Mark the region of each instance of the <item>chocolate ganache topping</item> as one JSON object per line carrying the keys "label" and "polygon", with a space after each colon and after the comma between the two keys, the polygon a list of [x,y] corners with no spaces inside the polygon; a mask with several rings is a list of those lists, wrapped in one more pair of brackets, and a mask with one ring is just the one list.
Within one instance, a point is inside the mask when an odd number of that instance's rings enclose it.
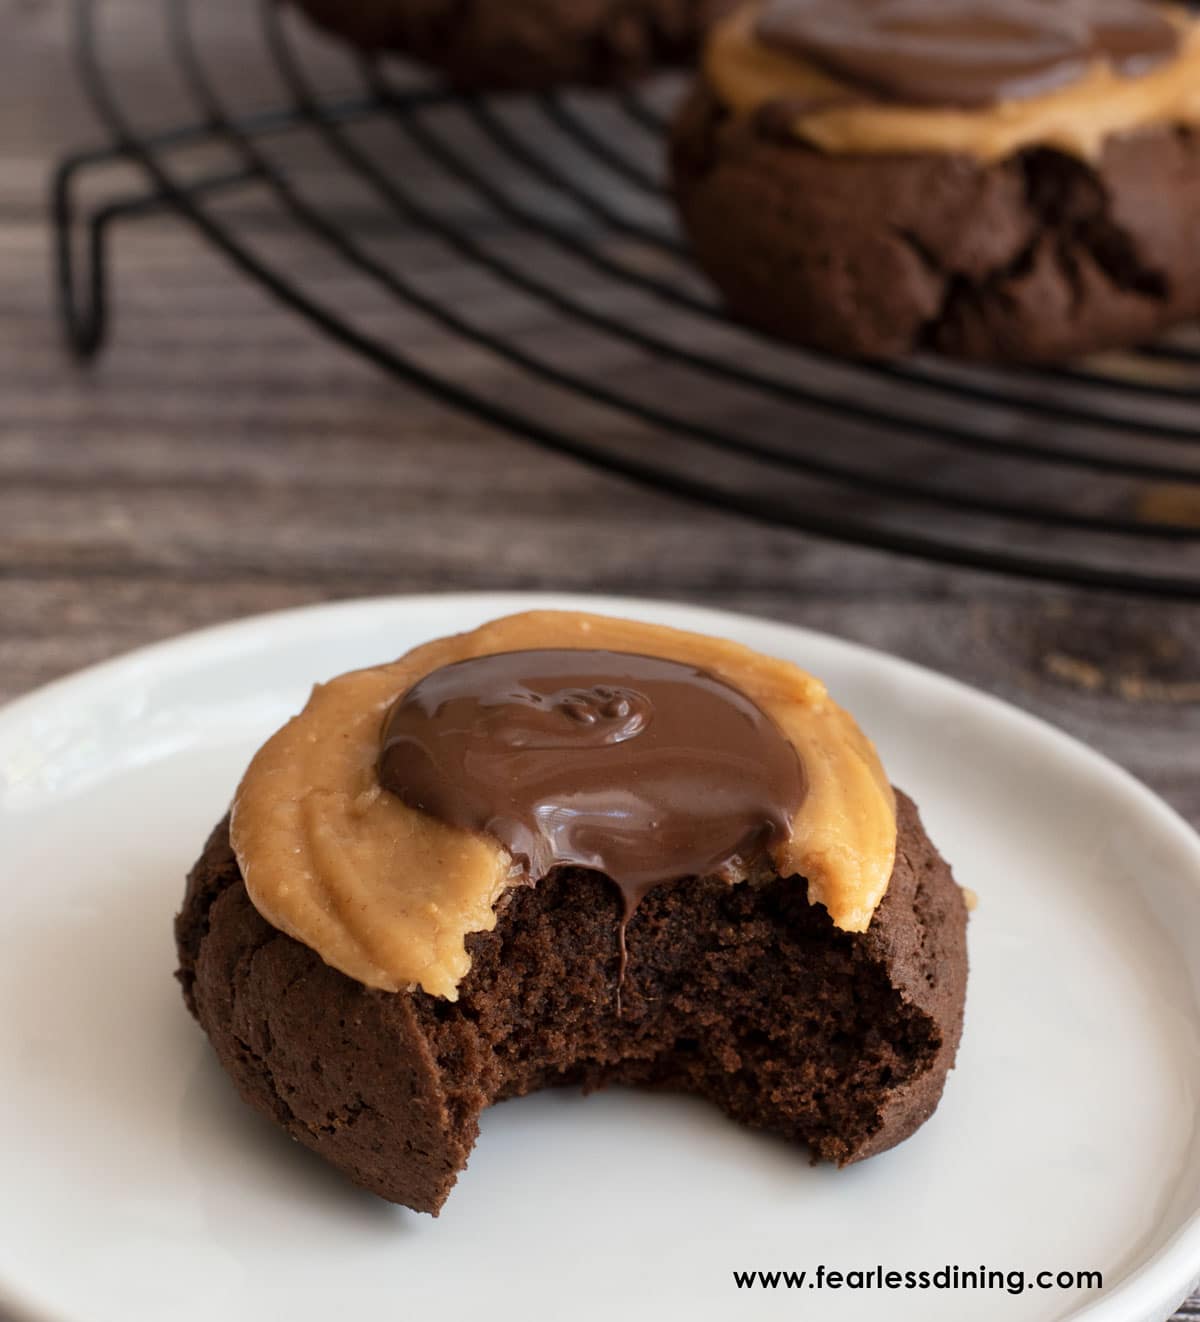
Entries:
{"label": "chocolate ganache topping", "polygon": [[1039,95],[1077,80],[1094,62],[1105,61],[1120,75],[1136,76],[1177,54],[1181,34],[1162,6],[1149,0],[765,0],[755,27],[761,44],[797,56],[871,98],[908,105],[979,107]]}
{"label": "chocolate ganache topping", "polygon": [[628,918],[647,891],[659,882],[715,873],[750,862],[787,838],[805,793],[805,777],[797,752],[766,713],[736,688],[694,666],[656,657],[602,650],[546,649],[488,655],[440,667],[414,685],[393,708],[385,723],[380,760],[380,783],[407,804],[450,825],[497,838],[532,881],[562,863],[603,871],[622,889]]}

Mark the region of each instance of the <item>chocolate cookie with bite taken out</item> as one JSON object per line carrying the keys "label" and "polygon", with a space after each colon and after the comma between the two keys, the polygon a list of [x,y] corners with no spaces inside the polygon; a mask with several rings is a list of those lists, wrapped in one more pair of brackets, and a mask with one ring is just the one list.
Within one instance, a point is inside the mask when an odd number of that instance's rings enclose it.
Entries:
{"label": "chocolate cookie with bite taken out", "polygon": [[437,1213],[468,1159],[485,1106],[548,1086],[625,1084],[698,1093],[739,1121],[808,1145],[815,1157],[844,1165],[883,1151],[911,1135],[935,1110],[960,1039],[967,972],[965,901],[907,797],[892,792],[872,746],[816,679],[787,664],[714,639],[599,617],[542,612],[509,618],[318,687],[305,710],[261,749],[190,876],[176,932],[184,997],[244,1098],[360,1185],[414,1209]]}

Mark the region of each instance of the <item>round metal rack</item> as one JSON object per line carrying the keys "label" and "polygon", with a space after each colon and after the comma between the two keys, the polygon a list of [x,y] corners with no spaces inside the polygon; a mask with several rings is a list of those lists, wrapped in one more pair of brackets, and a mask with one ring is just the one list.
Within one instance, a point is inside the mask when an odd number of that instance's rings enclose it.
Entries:
{"label": "round metal rack", "polygon": [[271,0],[244,9],[244,54],[255,76],[217,59],[206,32],[206,7],[191,0],[157,0],[139,20],[160,25],[164,70],[181,101],[175,127],[143,123],[118,74],[120,43],[103,0],[74,0],[80,74],[111,141],[62,161],[53,184],[61,312],[71,347],[82,358],[97,353],[109,332],[109,237],[114,225],[172,207],[243,273],[340,343],[411,386],[526,440],[680,496],[832,539],[975,569],[1169,599],[1200,599],[1200,333],[1061,369],[989,369],[924,358],[885,364],[852,364],[782,346],[729,322],[681,243],[663,176],[664,136],[680,82],[665,77],[624,92],[481,97],[450,90],[397,63],[354,61]]}

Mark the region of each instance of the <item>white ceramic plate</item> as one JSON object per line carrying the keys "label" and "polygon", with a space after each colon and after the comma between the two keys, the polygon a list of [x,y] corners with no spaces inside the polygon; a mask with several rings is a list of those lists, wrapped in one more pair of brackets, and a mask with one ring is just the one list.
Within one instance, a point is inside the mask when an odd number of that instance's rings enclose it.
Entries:
{"label": "white ceramic plate", "polygon": [[[646,602],[513,596],[445,596],[352,603],[254,619],[149,649],[56,684],[0,712],[0,1293],[14,1316],[68,1322],[326,1322],[330,1319],[520,1319],[887,1317],[893,1320],[1162,1319],[1200,1271],[1200,1003],[1200,842],[1168,808],[1111,763],[1028,716],[938,676],[837,640],[755,619]],[[699,1102],[616,1091],[586,1099],[563,1092],[507,1103],[487,1115],[473,1161],[438,1221],[387,1205],[354,1189],[239,1103],[176,993],[171,928],[185,873],[256,744],[301,704],[312,681],[530,604],[583,606],[731,636],[820,673],[876,740],[895,781],[916,796],[934,839],[982,901],[970,924],[971,973],[964,1044],[938,1113],[901,1148],[845,1172],[808,1166],[804,1153],[736,1127]],[[734,1270],[864,1270],[1101,1270],[1103,1290],[737,1289]]]}

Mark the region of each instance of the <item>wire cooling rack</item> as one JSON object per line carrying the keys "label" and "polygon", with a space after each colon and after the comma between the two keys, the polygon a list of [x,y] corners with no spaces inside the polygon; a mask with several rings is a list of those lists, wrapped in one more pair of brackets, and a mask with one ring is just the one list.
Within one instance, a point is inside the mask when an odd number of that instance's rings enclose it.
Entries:
{"label": "wire cooling rack", "polygon": [[[97,354],[109,331],[109,235],[115,226],[172,207],[240,270],[332,338],[408,384],[529,441],[677,495],[832,539],[980,570],[1180,600],[1200,598],[1200,333],[1059,370],[991,370],[926,359],[854,365],[781,346],[729,322],[681,243],[663,178],[664,133],[681,85],[665,78],[625,92],[486,98],[451,91],[398,64],[351,60],[271,0],[246,8],[236,71],[216,55],[206,20],[212,7],[190,0],[148,2],[138,21],[161,25],[163,74],[181,101],[175,127],[142,123],[117,71],[120,39],[104,0],[74,0],[81,76],[111,142],[62,161],[53,188],[61,312],[70,344],[81,358]],[[105,201],[80,202],[106,182]]]}

